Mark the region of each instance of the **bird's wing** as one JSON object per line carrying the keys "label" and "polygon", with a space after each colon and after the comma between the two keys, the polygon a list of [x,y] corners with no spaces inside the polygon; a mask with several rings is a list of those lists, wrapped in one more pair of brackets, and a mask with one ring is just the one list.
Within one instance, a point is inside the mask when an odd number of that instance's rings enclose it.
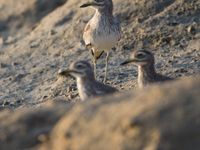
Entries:
{"label": "bird's wing", "polygon": [[85,43],[86,46],[91,46],[91,37],[90,39],[91,35],[91,25],[89,23],[85,26],[83,34],[83,39]]}
{"label": "bird's wing", "polygon": [[119,41],[121,38],[121,28],[120,23],[121,25],[119,17],[115,16],[113,20],[115,25],[116,25],[117,29],[118,32],[119,30],[119,35],[120,35],[118,39]]}
{"label": "bird's wing", "polygon": [[96,90],[97,91],[99,91],[95,93],[98,95],[102,95],[109,94],[119,91],[117,89],[108,85],[105,85],[99,82],[97,82],[95,86]]}
{"label": "bird's wing", "polygon": [[91,27],[90,23],[88,23],[85,28],[84,30],[83,37],[85,44],[88,49],[91,49],[92,54],[96,59],[100,58],[104,51],[102,50],[96,49],[92,46],[94,46],[92,43],[92,38],[91,38],[93,30]]}

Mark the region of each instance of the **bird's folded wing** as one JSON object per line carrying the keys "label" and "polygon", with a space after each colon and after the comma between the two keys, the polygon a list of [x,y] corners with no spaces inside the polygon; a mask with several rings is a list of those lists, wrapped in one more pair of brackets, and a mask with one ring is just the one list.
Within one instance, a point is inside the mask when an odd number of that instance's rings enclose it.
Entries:
{"label": "bird's folded wing", "polygon": [[116,15],[113,20],[114,21],[114,25],[115,23],[117,27],[117,31],[119,31],[119,33],[118,42],[121,38],[121,30],[120,21],[118,17]]}
{"label": "bird's folded wing", "polygon": [[96,91],[98,91],[98,95],[103,95],[106,94],[104,95],[109,94],[119,91],[115,88],[107,85],[101,84],[103,83],[98,82],[96,86],[94,87],[96,87]]}
{"label": "bird's folded wing", "polygon": [[85,28],[84,29],[83,35],[83,39],[85,43],[86,47],[87,45],[91,46],[91,28],[90,24],[87,24]]}

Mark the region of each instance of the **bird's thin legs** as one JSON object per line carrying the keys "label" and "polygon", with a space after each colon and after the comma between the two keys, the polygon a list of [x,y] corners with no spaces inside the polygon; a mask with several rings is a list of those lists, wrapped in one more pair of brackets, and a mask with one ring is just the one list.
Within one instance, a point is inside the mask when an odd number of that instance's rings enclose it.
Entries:
{"label": "bird's thin legs", "polygon": [[97,60],[93,55],[93,64],[94,70],[94,74],[95,80],[97,78],[96,75],[96,66]]}
{"label": "bird's thin legs", "polygon": [[104,78],[103,83],[105,83],[107,79],[108,67],[109,56],[109,52],[106,52],[106,61],[105,70],[105,74]]}

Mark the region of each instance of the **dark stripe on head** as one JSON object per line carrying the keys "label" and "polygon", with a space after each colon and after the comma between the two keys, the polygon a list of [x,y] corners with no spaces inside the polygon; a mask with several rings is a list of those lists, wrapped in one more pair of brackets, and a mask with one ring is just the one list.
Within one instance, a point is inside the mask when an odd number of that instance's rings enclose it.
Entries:
{"label": "dark stripe on head", "polygon": [[89,64],[87,61],[81,60],[82,61],[78,61],[77,60],[76,65],[79,64],[80,64],[87,67],[87,68],[91,68],[90,62]]}
{"label": "dark stripe on head", "polygon": [[134,56],[135,55],[141,52],[142,53],[149,55],[151,55],[152,57],[153,53],[147,50],[138,50],[134,52]]}

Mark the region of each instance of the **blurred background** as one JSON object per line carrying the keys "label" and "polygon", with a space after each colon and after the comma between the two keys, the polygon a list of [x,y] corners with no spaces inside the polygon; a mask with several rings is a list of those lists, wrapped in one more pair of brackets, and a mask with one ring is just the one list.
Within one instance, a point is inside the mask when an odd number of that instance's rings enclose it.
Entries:
{"label": "blurred background", "polygon": [[19,36],[24,34],[28,32],[33,28],[39,23],[41,19],[47,15],[58,7],[62,5],[67,1],[65,0],[32,0],[26,1],[28,0],[20,0],[16,1],[12,0],[1,0],[0,3],[0,34],[3,39],[7,39],[10,36]]}

